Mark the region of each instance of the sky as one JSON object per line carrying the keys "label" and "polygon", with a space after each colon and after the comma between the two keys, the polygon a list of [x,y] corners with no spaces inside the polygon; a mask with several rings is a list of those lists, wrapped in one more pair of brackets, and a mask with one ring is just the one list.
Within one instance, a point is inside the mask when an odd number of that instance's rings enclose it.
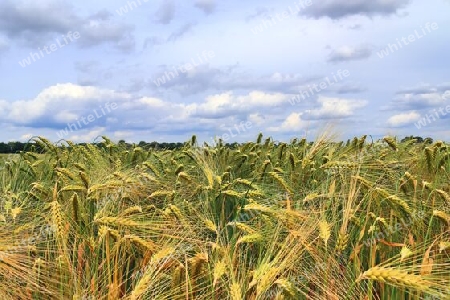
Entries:
{"label": "sky", "polygon": [[174,142],[185,142],[195,133],[199,141],[211,143],[220,138],[226,142],[255,140],[259,132],[279,142],[304,137],[312,140],[325,132],[331,132],[341,140],[368,134],[375,139],[388,135],[401,137],[412,135],[450,141],[450,0],[279,0],[275,1],[261,0],[133,0],[66,1],[62,0],[0,0],[0,141],[26,141],[35,136],[43,136],[55,142],[64,139],[76,142],[91,142],[106,134],[111,140]]}

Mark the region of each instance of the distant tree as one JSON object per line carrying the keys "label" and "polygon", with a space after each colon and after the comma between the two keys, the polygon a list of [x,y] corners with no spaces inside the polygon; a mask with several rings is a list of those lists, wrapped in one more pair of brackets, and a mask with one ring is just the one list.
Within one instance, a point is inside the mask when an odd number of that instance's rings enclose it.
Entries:
{"label": "distant tree", "polygon": [[433,143],[433,139],[429,137],[428,137],[424,139],[424,143],[428,144],[432,144]]}
{"label": "distant tree", "polygon": [[138,145],[140,147],[144,149],[148,149],[149,144],[148,143],[144,141],[140,141]]}
{"label": "distant tree", "polygon": [[416,140],[416,143],[422,144],[421,143],[429,144],[433,143],[433,139],[428,137],[426,138],[425,139],[419,136],[411,136],[413,135],[406,137],[401,140],[401,142],[406,142],[412,140]]}
{"label": "distant tree", "polygon": [[423,138],[421,137],[415,137],[411,135],[412,136],[408,136],[402,139],[401,141],[402,143],[407,142],[412,140],[416,140],[416,143],[423,143]]}
{"label": "distant tree", "polygon": [[8,145],[2,142],[0,144],[0,153],[8,153],[9,150]]}

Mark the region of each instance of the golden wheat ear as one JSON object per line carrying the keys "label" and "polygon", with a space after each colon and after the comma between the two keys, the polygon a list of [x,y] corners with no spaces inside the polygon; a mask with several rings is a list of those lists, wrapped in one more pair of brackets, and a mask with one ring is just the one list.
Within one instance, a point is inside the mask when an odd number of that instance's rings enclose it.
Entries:
{"label": "golden wheat ear", "polygon": [[364,272],[357,280],[358,281],[366,279],[378,281],[390,284],[396,286],[407,287],[416,289],[422,291],[428,291],[431,286],[430,282],[425,279],[419,275],[413,275],[401,270],[397,270],[393,268],[374,267]]}

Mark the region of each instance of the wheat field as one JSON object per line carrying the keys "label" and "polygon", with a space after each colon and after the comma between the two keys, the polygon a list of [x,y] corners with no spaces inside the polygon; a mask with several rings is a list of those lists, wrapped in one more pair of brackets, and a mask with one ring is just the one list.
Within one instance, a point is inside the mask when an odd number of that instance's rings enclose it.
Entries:
{"label": "wheat field", "polygon": [[312,142],[297,138],[288,143],[276,143],[260,134],[255,141],[229,148],[219,141],[215,146],[198,145],[195,136],[179,150],[146,150],[136,146],[128,150],[105,137],[98,145],[76,145],[70,142],[56,146],[44,138],[35,138],[43,153],[27,152],[4,164],[0,172],[0,299],[252,299],[450,299],[450,145],[440,141],[432,143],[400,142],[393,136],[374,142],[363,136],[344,143],[333,142],[325,135]]}

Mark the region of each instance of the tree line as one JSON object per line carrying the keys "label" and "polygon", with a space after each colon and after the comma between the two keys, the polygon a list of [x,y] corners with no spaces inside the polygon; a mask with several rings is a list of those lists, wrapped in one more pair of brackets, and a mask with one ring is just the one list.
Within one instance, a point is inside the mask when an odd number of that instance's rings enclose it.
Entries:
{"label": "tree line", "polygon": [[[161,142],[163,143],[155,142],[149,142],[141,141],[137,144],[133,143],[128,143],[123,140],[118,141],[118,145],[124,147],[122,148],[131,149],[137,146],[143,148],[144,150],[157,149],[161,149],[173,150],[183,148],[187,143],[175,142]],[[40,153],[44,151],[39,145],[33,142],[19,142],[0,142],[0,153],[5,154],[10,154],[19,153],[22,151],[30,151]],[[410,140],[415,139],[417,143],[432,143],[434,139],[428,138],[424,138],[417,136],[409,136],[402,139],[402,142]],[[229,147],[236,147],[239,143],[227,143],[222,146]],[[91,144],[99,147],[103,147],[106,145],[102,142],[97,143],[93,143]],[[86,143],[79,143],[79,145],[86,145]]]}
{"label": "tree line", "polygon": [[[40,145],[36,143],[32,142],[0,142],[0,154],[14,154],[19,153],[23,151],[28,151],[40,153],[44,151]],[[137,144],[132,143],[128,143],[122,140],[118,142],[118,145],[123,147],[127,149],[132,149],[133,147],[138,146],[146,150],[155,149],[165,149],[172,150],[181,148],[186,144],[178,142],[176,143],[173,142],[169,143],[165,142],[161,143],[155,142],[146,142],[142,141]],[[105,146],[103,142],[97,143],[90,143],[96,146],[101,147]],[[85,145],[88,143],[80,143],[77,145]]]}

